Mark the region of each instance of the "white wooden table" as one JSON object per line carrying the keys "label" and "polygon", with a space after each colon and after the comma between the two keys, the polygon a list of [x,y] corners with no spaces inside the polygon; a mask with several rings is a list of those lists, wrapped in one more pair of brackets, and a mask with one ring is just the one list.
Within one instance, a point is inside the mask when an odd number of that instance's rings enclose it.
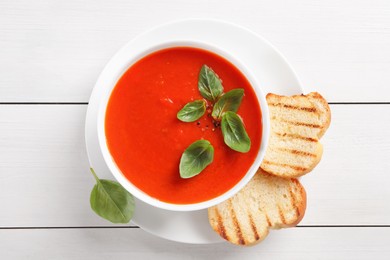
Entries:
{"label": "white wooden table", "polygon": [[[192,259],[217,257],[221,259],[342,259],[390,259],[390,2],[386,0],[349,0],[259,1],[215,0],[119,1],[0,0],[0,259]],[[309,197],[306,216],[297,228],[275,231],[260,245],[249,248],[239,248],[225,243],[209,245],[190,245],[171,242],[155,237],[134,226],[114,226],[96,216],[89,208],[89,193],[95,182],[90,174],[84,142],[84,122],[88,99],[98,75],[109,58],[125,43],[145,30],[162,23],[189,17],[222,19],[243,25],[267,38],[285,55],[297,72],[307,92],[315,90],[323,94],[332,106],[332,125],[322,141],[325,149],[321,164],[303,180]]]}

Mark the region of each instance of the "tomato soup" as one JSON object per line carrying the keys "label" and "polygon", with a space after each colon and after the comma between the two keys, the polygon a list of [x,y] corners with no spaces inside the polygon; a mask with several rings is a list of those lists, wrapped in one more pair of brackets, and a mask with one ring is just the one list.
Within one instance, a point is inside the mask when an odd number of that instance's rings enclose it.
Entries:
{"label": "tomato soup", "polygon": [[[107,106],[105,118],[105,127],[106,141],[112,157],[117,166],[125,177],[138,188],[152,197],[164,202],[176,204],[192,204],[209,200],[225,193],[239,182],[246,174],[259,152],[262,133],[261,111],[256,95],[249,82],[245,77],[235,66],[225,59],[211,52],[191,47],[175,47],[161,50],[148,55],[138,61],[127,70],[120,79],[113,90]],[[203,99],[198,89],[198,75],[203,64],[208,65],[221,78],[225,93],[235,88],[244,88],[244,97],[237,113],[242,118],[247,132],[251,140],[251,148],[249,152],[242,153],[231,150],[224,142],[221,129],[213,123],[209,107],[205,115],[195,122],[187,123],[179,121],[176,116],[178,111],[187,103],[196,100]],[[184,179],[180,178],[179,167],[180,159],[185,149],[191,144],[200,139],[208,140],[214,146],[214,161],[198,175],[192,178]]]}

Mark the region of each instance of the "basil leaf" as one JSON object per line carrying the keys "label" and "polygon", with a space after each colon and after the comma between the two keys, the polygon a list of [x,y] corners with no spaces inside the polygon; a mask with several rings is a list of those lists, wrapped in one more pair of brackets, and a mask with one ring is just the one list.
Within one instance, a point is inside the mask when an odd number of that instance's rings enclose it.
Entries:
{"label": "basil leaf", "polygon": [[198,88],[202,96],[206,99],[215,102],[218,98],[223,92],[223,88],[222,83],[220,79],[216,73],[209,67],[207,65],[203,65],[200,72],[198,82]]}
{"label": "basil leaf", "polygon": [[206,110],[206,102],[203,100],[196,100],[196,101],[188,103],[177,113],[177,118],[182,121],[185,122],[193,122],[203,116]]}
{"label": "basil leaf", "polygon": [[216,119],[220,119],[221,118],[223,113],[227,111],[230,111],[237,112],[238,109],[241,103],[244,93],[244,89],[234,89],[221,96],[215,104],[212,112],[212,116]]}
{"label": "basil leaf", "polygon": [[249,137],[245,129],[242,121],[240,117],[234,112],[228,111],[222,117],[221,127],[224,140],[225,144],[229,146],[232,149],[239,152],[245,153],[250,150],[251,142]]}
{"label": "basil leaf", "polygon": [[181,178],[190,178],[197,175],[207,167],[213,161],[214,153],[214,149],[210,142],[206,140],[198,140],[191,144],[184,152],[181,157],[179,169]]}
{"label": "basil leaf", "polygon": [[133,215],[135,204],[133,196],[126,190],[117,182],[109,180],[99,179],[93,169],[91,167],[91,171],[95,178],[97,182],[93,188],[90,197],[90,205],[94,212],[103,218],[112,222],[113,223],[128,223],[131,219]]}

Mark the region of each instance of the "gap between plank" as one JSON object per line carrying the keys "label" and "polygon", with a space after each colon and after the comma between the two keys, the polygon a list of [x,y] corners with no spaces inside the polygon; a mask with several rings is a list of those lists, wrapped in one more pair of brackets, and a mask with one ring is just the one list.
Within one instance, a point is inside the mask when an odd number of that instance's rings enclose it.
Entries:
{"label": "gap between plank", "polygon": [[140,227],[136,226],[73,226],[63,227],[57,226],[54,226],[50,227],[0,227],[0,230],[15,230],[34,229],[125,229],[137,229]]}
{"label": "gap between plank", "polygon": [[[58,227],[52,226],[54,227],[0,227],[0,230],[20,230],[41,229],[137,229],[140,227],[136,226],[76,226],[62,227],[56,226]],[[300,226],[295,226],[298,228],[390,228],[390,225],[298,225]]]}

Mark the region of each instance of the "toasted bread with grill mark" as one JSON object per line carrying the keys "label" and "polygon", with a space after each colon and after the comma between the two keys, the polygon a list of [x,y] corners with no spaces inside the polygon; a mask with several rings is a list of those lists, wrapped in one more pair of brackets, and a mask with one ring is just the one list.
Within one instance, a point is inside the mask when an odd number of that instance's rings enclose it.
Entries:
{"label": "toasted bread with grill mark", "polygon": [[239,192],[231,198],[219,204],[208,209],[208,216],[211,227],[224,239],[234,244],[247,246],[256,244],[263,240],[268,234],[270,229],[277,229],[287,227],[291,227],[297,225],[303,217],[306,209],[306,194],[304,188],[296,178],[289,179],[277,177],[267,173],[260,169],[250,182]]}
{"label": "toasted bread with grill mark", "polygon": [[270,173],[281,177],[292,178],[301,176],[311,171],[319,162],[322,156],[322,146],[319,140],[324,134],[330,125],[331,117],[330,109],[325,99],[319,93],[313,92],[307,95],[283,96],[270,93],[266,97],[270,112],[271,126],[271,130],[270,137],[266,153],[261,166],[262,169]]}

